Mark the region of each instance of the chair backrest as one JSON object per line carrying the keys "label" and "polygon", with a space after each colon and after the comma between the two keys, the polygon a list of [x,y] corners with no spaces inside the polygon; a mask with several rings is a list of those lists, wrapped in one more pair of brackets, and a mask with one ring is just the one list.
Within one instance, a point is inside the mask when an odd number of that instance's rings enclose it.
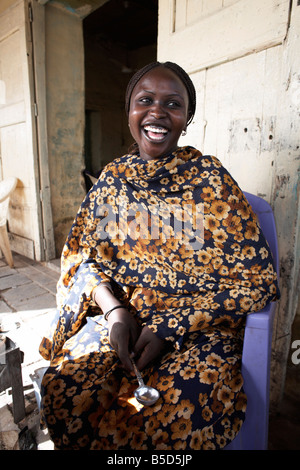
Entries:
{"label": "chair backrest", "polygon": [[11,193],[15,188],[17,184],[17,178],[15,177],[9,177],[1,181],[0,182],[0,203],[4,201],[7,197],[9,197]]}
{"label": "chair backrest", "polygon": [[8,210],[9,200],[11,194],[15,188],[17,184],[17,178],[13,177],[8,177],[0,182],[0,226],[2,226],[6,224]]}
{"label": "chair backrest", "polygon": [[261,228],[264,235],[268,243],[273,256],[276,271],[279,275],[279,261],[278,246],[276,233],[276,228],[275,221],[272,209],[268,202],[267,202],[258,196],[245,192],[244,191],[245,196],[252,207],[254,211],[258,217]]}
{"label": "chair backrest", "polygon": [[[269,401],[270,379],[270,371],[273,323],[276,306],[276,302],[272,302],[259,312],[250,313],[247,317],[245,330],[242,361],[242,373],[244,380],[244,389],[248,398],[248,401],[245,421],[238,436],[225,448],[229,450],[262,450],[267,449],[268,441]],[[275,268],[279,276],[279,262],[276,227],[273,212],[269,204],[260,197],[248,193],[244,193],[253,210],[258,217],[261,228],[268,243],[274,259]]]}

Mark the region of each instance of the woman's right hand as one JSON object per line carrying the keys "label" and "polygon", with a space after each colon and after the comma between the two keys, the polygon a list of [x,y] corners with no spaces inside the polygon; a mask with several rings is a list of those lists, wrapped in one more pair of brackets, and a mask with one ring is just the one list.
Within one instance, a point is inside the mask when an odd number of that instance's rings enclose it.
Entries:
{"label": "woman's right hand", "polygon": [[129,371],[133,371],[130,355],[141,331],[139,326],[135,319],[126,308],[122,307],[112,311],[108,317],[108,321],[109,341],[111,345],[117,353],[124,368]]}
{"label": "woman's right hand", "polygon": [[99,306],[104,313],[107,312],[113,308],[114,310],[108,315],[108,324],[109,340],[111,345],[116,351],[121,361],[124,368],[129,371],[133,371],[130,355],[137,340],[140,334],[140,328],[134,317],[129,312],[125,307],[120,306],[120,302],[114,295],[110,286],[106,281],[95,288],[92,294],[92,298]]}

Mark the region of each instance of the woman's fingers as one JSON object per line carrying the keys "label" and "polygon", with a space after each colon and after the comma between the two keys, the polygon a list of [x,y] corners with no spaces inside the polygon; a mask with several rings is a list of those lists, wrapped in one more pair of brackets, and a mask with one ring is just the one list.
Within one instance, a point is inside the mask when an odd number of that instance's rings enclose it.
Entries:
{"label": "woman's fingers", "polygon": [[132,373],[133,369],[130,356],[132,352],[138,357],[137,362],[137,367],[141,370],[147,366],[151,361],[156,359],[164,348],[165,342],[153,333],[148,327],[144,327],[140,333],[140,328],[135,320],[129,312],[125,309],[117,309],[112,312],[108,318],[109,332],[109,339],[110,343],[117,353],[123,366],[128,371]]}
{"label": "woman's fingers", "polygon": [[111,327],[110,330],[109,338],[111,346],[115,349],[124,368],[130,371],[132,370],[132,363],[131,365],[129,346],[130,332],[126,324],[118,322],[114,322]]}
{"label": "woman's fingers", "polygon": [[111,345],[116,351],[124,368],[129,371],[133,371],[130,355],[135,344],[139,336],[140,328],[133,316],[125,309],[117,309],[110,314],[108,318],[109,336],[109,340]]}
{"label": "woman's fingers", "polygon": [[134,353],[138,356],[137,365],[138,369],[142,370],[144,368],[153,360],[160,354],[164,347],[165,343],[162,339],[158,338],[148,327],[144,327],[142,330],[140,335],[135,345],[134,349]]}

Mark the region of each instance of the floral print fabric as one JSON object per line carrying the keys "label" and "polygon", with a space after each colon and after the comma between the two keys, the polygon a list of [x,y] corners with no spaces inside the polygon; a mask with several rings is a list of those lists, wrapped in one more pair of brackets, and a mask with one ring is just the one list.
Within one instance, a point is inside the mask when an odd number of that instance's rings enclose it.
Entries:
{"label": "floral print fabric", "polygon": [[[108,164],[82,204],[70,232],[62,254],[62,269],[57,296],[58,308],[51,332],[41,343],[40,353],[51,362],[43,381],[42,415],[57,449],[214,449],[224,447],[236,436],[244,420],[246,403],[241,372],[241,357],[244,326],[247,313],[259,310],[279,295],[276,274],[270,252],[255,215],[237,184],[215,157],[203,155],[193,147],[184,147],[160,160],[144,161],[137,155],[126,155]],[[115,294],[134,316],[141,326],[145,325],[166,342],[162,356],[143,371],[144,381],[160,391],[160,398],[154,406],[144,407],[132,397],[138,381],[119,367],[119,358],[108,342],[108,334],[101,310],[92,300],[91,295],[94,288],[102,281],[109,281]]]}

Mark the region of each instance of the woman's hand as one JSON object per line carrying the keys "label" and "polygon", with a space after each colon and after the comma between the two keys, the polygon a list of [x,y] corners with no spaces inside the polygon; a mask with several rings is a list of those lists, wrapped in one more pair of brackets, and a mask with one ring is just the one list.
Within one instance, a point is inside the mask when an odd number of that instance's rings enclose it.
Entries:
{"label": "woman's hand", "polygon": [[[121,361],[124,368],[129,371],[133,371],[133,369],[130,357],[132,353],[138,356],[137,367],[141,370],[145,367],[162,352],[165,342],[159,338],[147,327],[140,328],[135,319],[124,306],[113,310],[109,315],[108,320],[109,341],[111,345],[116,351]],[[100,307],[104,313],[112,308],[120,305],[119,300],[115,298],[107,283],[102,283],[93,291],[93,298]]]}
{"label": "woman's hand", "polygon": [[117,308],[108,317],[109,342],[117,353],[124,368],[129,371],[133,370],[132,364],[130,358],[132,352],[140,333],[140,328],[133,316],[128,311],[126,308]]}
{"label": "woman's hand", "polygon": [[119,307],[113,310],[108,317],[108,324],[109,340],[111,345],[116,351],[122,363],[123,367],[129,371],[133,371],[130,355],[137,340],[140,333],[140,327],[134,318],[125,307],[120,307],[120,302],[114,295],[110,287],[109,283],[102,283],[95,288],[92,294],[92,298],[99,306],[104,313],[117,306]]}
{"label": "woman's hand", "polygon": [[166,342],[157,337],[146,325],[142,330],[136,342],[134,347],[133,352],[139,357],[137,361],[137,367],[140,371],[149,364],[153,360],[157,358],[164,348]]}

